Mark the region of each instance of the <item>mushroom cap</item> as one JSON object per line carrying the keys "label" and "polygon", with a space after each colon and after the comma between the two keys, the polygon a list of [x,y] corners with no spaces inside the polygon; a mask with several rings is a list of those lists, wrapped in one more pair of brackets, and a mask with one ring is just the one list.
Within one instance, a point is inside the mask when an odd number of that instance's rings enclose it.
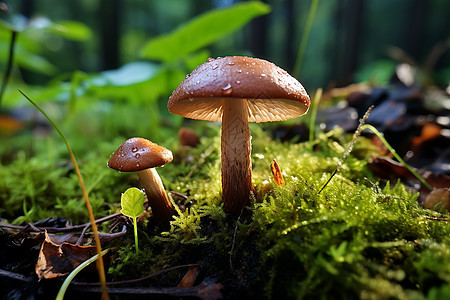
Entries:
{"label": "mushroom cap", "polygon": [[306,113],[310,104],[310,99],[301,83],[282,69],[274,64],[262,59],[238,56],[233,56],[214,59],[210,59],[192,71],[170,96],[168,106],[170,112],[189,118],[213,121],[222,121],[222,104],[224,100],[234,101],[247,100],[248,104],[248,122],[256,122],[279,121],[298,117]]}
{"label": "mushroom cap", "polygon": [[146,139],[134,137],[129,139],[120,146],[111,156],[108,162],[108,167],[122,172],[134,172],[144,170],[150,168],[159,167],[173,160],[172,152],[164,147],[158,145]]}

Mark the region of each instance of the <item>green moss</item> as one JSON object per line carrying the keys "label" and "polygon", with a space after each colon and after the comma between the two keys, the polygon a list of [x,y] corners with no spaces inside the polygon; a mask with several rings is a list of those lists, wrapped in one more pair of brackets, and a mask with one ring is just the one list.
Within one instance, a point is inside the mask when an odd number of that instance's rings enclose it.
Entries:
{"label": "green moss", "polygon": [[[274,140],[258,126],[251,126],[253,177],[256,193],[252,195],[250,204],[239,217],[227,216],[221,208],[220,130],[209,127],[198,148],[178,148],[173,138],[166,146],[174,152],[175,161],[158,170],[167,189],[186,195],[186,199],[172,194],[173,202],[186,210],[178,210],[169,228],[159,228],[149,221],[139,227],[140,254],[134,252],[132,235],[113,244],[121,249],[110,266],[109,275],[116,280],[137,278],[165,268],[185,264],[197,263],[201,265],[199,281],[210,276],[225,285],[224,294],[229,298],[236,296],[275,299],[329,298],[398,299],[444,299],[450,297],[450,227],[448,222],[437,220],[450,217],[421,207],[417,203],[417,195],[400,183],[390,183],[375,177],[366,166],[368,160],[376,151],[368,140],[360,138],[338,173],[322,191],[318,193],[335,169],[351,137],[338,128],[331,132],[321,134],[311,143],[284,143]],[[9,207],[8,212],[4,209],[1,216],[20,216],[24,200],[28,210],[17,222],[50,215],[65,216],[77,222],[85,218],[75,177],[69,166],[56,166],[63,156],[55,149],[54,162],[50,167],[44,160],[28,158],[20,153],[14,162],[0,169],[5,180],[0,181],[2,207]],[[112,172],[105,165],[109,155],[122,141],[97,146],[97,151],[80,159],[83,174],[98,216],[117,210],[121,193],[131,186],[140,186],[136,175]],[[170,287],[183,276],[183,271],[177,270],[155,278],[152,284]],[[286,182],[285,186],[275,185],[269,166],[276,159]]]}
{"label": "green moss", "polygon": [[[284,143],[270,140],[267,134],[255,127],[251,129],[253,136],[253,179],[257,192],[251,204],[239,218],[226,216],[221,208],[219,131],[215,136],[203,138],[200,147],[188,151],[193,158],[192,163],[170,164],[160,171],[168,188],[186,194],[188,198],[178,203],[188,208],[171,223],[170,230],[162,232],[150,227],[146,248],[157,254],[144,264],[152,267],[147,272],[157,271],[163,261],[166,266],[188,263],[200,263],[202,277],[214,277],[226,285],[225,296],[250,296],[277,299],[329,297],[387,299],[419,299],[449,296],[450,274],[450,227],[448,223],[428,218],[438,213],[422,209],[417,202],[417,194],[411,192],[400,183],[378,182],[366,167],[368,157],[375,153],[369,141],[361,138],[355,146],[356,153],[348,158],[340,171],[319,195],[318,192],[334,170],[350,138],[339,129],[320,136],[312,144]],[[275,157],[286,181],[286,186],[278,186],[274,183],[269,166]],[[119,257],[116,263],[123,264],[122,268],[134,268]]]}

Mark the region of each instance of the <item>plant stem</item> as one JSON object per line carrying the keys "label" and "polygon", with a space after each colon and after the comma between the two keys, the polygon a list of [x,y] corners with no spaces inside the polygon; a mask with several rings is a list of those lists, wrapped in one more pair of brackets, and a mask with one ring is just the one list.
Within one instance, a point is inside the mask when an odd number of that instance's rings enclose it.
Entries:
{"label": "plant stem", "polygon": [[100,253],[93,256],[79,265],[79,266],[72,271],[64,281],[57,295],[56,300],[63,300],[66,291],[71,282],[77,274],[81,271],[91,263],[99,258],[102,259],[102,256],[106,254],[108,252],[108,248]]}
{"label": "plant stem", "polygon": [[2,101],[3,95],[6,89],[7,84],[9,80],[12,70],[14,55],[15,43],[18,32],[13,30],[12,32],[11,30],[11,38],[10,43],[8,60],[7,67],[6,69],[4,78],[1,86],[0,93],[0,108]]}
{"label": "plant stem", "polygon": [[315,16],[319,0],[312,0],[308,15],[307,21],[304,29],[295,64],[293,74],[294,76],[298,76],[300,71],[306,48],[309,36]]}
{"label": "plant stem", "polygon": [[[89,217],[94,235],[97,253],[100,254],[102,251],[98,231],[93,212],[89,199],[77,162],[70,146],[67,140],[62,132],[45,112],[32,100],[25,94],[19,90],[20,93],[43,114],[46,119],[48,120],[58,133],[64,142],[68,150],[70,157],[78,178],[82,191],[86,206],[88,211]],[[97,266],[99,277],[102,287],[102,299],[109,299],[106,283],[106,279],[103,260],[101,257],[97,261]]]}
{"label": "plant stem", "polygon": [[139,253],[138,243],[138,239],[137,224],[137,218],[135,217],[133,217],[134,228],[135,242],[136,253]]}
{"label": "plant stem", "polygon": [[433,189],[431,185],[421,176],[410,167],[396,152],[390,145],[384,137],[376,128],[369,124],[366,124],[360,128],[363,129],[368,129],[374,133],[383,143],[399,162],[413,174],[420,182],[430,190],[432,190]]}
{"label": "plant stem", "polygon": [[[322,93],[322,88],[318,88],[313,99],[311,110],[311,114],[309,128],[309,142],[312,142],[313,142],[315,135],[315,126],[318,107]],[[311,143],[311,147],[312,147],[312,143]]]}

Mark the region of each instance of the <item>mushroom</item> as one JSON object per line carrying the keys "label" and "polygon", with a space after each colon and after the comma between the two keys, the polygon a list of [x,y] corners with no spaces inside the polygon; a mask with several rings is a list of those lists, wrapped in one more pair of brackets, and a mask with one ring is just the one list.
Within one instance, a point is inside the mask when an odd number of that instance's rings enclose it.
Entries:
{"label": "mushroom", "polygon": [[173,206],[169,200],[160,177],[155,168],[160,167],[172,161],[173,157],[171,151],[150,141],[143,138],[130,138],[120,146],[111,156],[108,162],[108,167],[121,172],[137,172],[140,181],[146,193],[148,201],[152,209],[153,216],[156,222],[163,224],[168,224],[174,212]]}
{"label": "mushroom", "polygon": [[168,105],[169,111],[188,118],[222,122],[221,158],[222,162],[222,196],[225,211],[236,214],[240,213],[249,200],[250,192],[253,188],[251,177],[251,139],[248,122],[256,122],[279,121],[298,117],[306,113],[310,104],[310,99],[302,85],[285,71],[274,64],[265,60],[247,57],[234,56],[214,59],[210,59],[195,69],[176,89],[169,98]]}
{"label": "mushroom", "polygon": [[197,134],[191,129],[182,127],[178,132],[178,136],[180,144],[180,146],[184,146],[195,147],[200,143],[200,140]]}

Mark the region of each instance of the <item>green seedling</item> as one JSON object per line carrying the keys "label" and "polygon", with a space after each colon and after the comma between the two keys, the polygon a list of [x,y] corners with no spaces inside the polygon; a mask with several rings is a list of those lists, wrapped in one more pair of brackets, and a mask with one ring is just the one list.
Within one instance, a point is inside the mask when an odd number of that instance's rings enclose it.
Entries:
{"label": "green seedling", "polygon": [[144,211],[143,202],[144,204],[144,195],[142,191],[136,188],[129,188],[122,194],[121,199],[121,206],[122,208],[121,213],[124,215],[129,217],[133,219],[134,229],[135,243],[136,253],[140,252],[139,251],[138,246],[137,223],[137,219]]}

